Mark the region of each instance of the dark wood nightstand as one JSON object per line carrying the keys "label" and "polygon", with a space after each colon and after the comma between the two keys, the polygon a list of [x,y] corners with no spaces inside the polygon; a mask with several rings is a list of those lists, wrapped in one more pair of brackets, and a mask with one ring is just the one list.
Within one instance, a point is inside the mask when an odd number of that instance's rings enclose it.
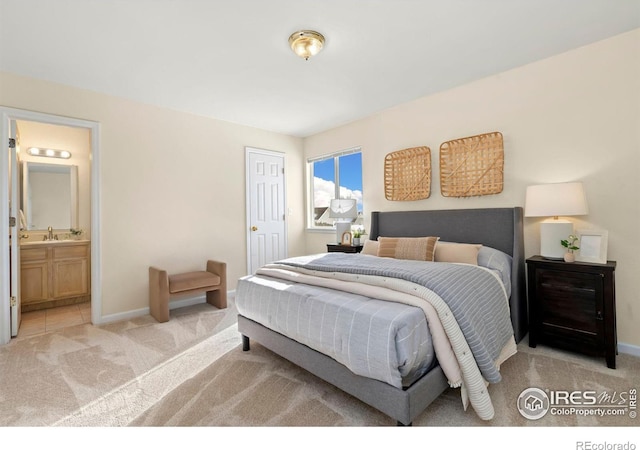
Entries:
{"label": "dark wood nightstand", "polygon": [[605,356],[608,368],[615,369],[617,349],[615,292],[615,281],[614,274],[616,261],[609,261],[605,264],[577,262],[567,263],[563,261],[549,260],[538,255],[527,259],[529,318],[529,345],[534,348],[539,343],[596,356]]}
{"label": "dark wood nightstand", "polygon": [[360,253],[364,245],[351,245],[331,244],[327,244],[327,251],[330,252],[356,253]]}

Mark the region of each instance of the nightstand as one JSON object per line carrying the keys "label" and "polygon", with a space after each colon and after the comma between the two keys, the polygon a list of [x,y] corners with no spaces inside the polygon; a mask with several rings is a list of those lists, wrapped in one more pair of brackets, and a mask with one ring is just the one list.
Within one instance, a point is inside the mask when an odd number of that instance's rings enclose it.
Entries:
{"label": "nightstand", "polygon": [[529,345],[534,348],[539,343],[596,356],[604,356],[608,367],[614,369],[617,347],[615,295],[615,283],[614,274],[616,261],[609,261],[605,264],[579,262],[567,263],[563,261],[549,260],[538,255],[527,259],[529,318]]}
{"label": "nightstand", "polygon": [[331,244],[327,244],[327,252],[332,252],[355,253],[360,253],[364,245],[351,245]]}

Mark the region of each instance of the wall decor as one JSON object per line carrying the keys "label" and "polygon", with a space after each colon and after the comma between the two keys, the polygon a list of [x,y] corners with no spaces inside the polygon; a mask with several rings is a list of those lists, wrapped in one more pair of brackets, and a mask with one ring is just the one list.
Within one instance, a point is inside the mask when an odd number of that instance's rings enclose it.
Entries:
{"label": "wall decor", "polygon": [[385,199],[393,201],[409,201],[423,199],[430,197],[431,175],[431,155],[430,148],[425,146],[420,146],[392,152],[386,155],[384,165],[384,175]]}
{"label": "wall decor", "polygon": [[503,137],[499,131],[444,142],[440,147],[440,174],[441,194],[446,197],[466,197],[496,194],[502,192],[504,183],[504,160]]}
{"label": "wall decor", "polygon": [[604,230],[578,230],[577,233],[579,240],[578,244],[579,248],[576,252],[575,257],[576,261],[607,264],[608,231]]}

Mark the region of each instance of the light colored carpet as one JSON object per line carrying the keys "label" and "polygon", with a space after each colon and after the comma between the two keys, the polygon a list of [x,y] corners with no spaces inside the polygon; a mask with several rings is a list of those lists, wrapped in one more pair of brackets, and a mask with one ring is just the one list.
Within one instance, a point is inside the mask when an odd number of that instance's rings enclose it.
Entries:
{"label": "light colored carpet", "polygon": [[0,347],[0,379],[12,381],[0,384],[0,426],[94,425],[98,426],[125,425],[180,384],[240,342],[240,338],[235,328],[235,310],[218,310],[206,303],[173,311],[169,322],[161,324],[148,316],[101,326],[79,325],[44,334],[12,340],[9,344]]}
{"label": "light colored carpet", "polygon": [[[396,422],[376,410],[345,394],[259,345],[252,343],[251,352],[245,352],[238,346],[177,388],[134,421],[131,425],[148,426],[158,425],[174,426],[394,426]],[[619,358],[617,371],[607,369],[604,360],[585,360],[540,349],[531,349],[525,344],[519,346],[519,352],[505,363],[502,370],[503,381],[489,387],[496,413],[494,419],[487,421],[480,420],[472,409],[463,410],[459,389],[451,389],[438,398],[431,406],[414,421],[413,426],[638,426],[638,421],[627,416],[602,417],[570,415],[564,416],[547,416],[537,421],[530,421],[519,414],[516,404],[519,395],[525,388],[534,387],[571,391],[585,389],[599,392],[620,393],[640,384],[638,359],[623,355]]]}
{"label": "light colored carpet", "polygon": [[[204,304],[172,311],[170,322],[160,324],[150,317],[102,326],[82,325],[47,334],[15,340],[0,349],[0,379],[13,381],[0,385],[0,426],[35,426],[234,427],[329,427],[393,426],[396,422],[253,342],[251,352],[242,352],[235,321],[235,311],[232,298],[229,309],[221,311]],[[530,421],[519,414],[516,407],[517,398],[524,389],[531,387],[555,390],[591,390],[599,392],[622,393],[640,387],[640,358],[619,354],[617,370],[608,369],[603,358],[590,358],[541,347],[532,349],[523,341],[518,353],[502,366],[503,382],[489,387],[496,413],[491,421],[480,421],[472,410],[463,411],[459,390],[448,390],[414,421],[414,426],[466,426],[552,427],[557,426],[618,427],[637,426],[639,421],[628,416],[606,417],[569,415],[555,416],[549,414],[537,421]]]}

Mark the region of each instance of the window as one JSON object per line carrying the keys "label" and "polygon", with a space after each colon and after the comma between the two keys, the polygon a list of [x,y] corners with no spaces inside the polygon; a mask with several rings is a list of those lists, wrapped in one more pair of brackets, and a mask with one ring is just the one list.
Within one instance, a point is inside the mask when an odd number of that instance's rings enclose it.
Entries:
{"label": "window", "polygon": [[334,220],[329,217],[329,209],[330,200],[335,198],[356,199],[359,217],[353,223],[362,224],[363,205],[362,200],[362,157],[360,148],[356,148],[308,160],[310,191],[310,201],[309,222],[310,228],[323,229],[334,229]]}

